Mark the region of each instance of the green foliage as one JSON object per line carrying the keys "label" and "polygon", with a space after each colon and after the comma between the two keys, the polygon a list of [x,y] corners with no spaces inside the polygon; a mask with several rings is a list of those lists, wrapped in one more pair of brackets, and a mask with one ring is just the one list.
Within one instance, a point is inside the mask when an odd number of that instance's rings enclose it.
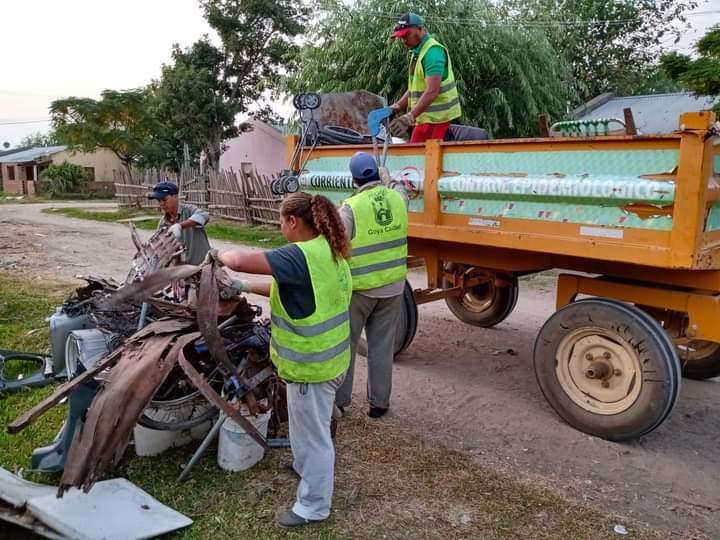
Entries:
{"label": "green foliage", "polygon": [[20,142],[18,146],[21,147],[37,147],[52,146],[60,144],[54,131],[46,132],[35,132],[24,137]]}
{"label": "green foliage", "polygon": [[[661,62],[662,68],[668,77],[683,87],[690,90],[699,96],[720,96],[720,25],[712,28],[696,45],[696,49],[699,55],[696,59],[691,59],[689,56],[677,53],[672,53],[664,56]],[[720,104],[713,109],[720,113]]]}
{"label": "green foliage", "polygon": [[276,91],[281,73],[296,47],[292,39],[302,31],[307,11],[300,2],[289,0],[201,0],[200,4],[208,22],[220,37],[221,47],[214,46],[206,36],[188,48],[182,49],[176,44],[173,49],[171,65],[163,66],[162,77],[156,87],[159,117],[179,139],[205,152],[210,168],[217,170],[224,140],[234,136],[249,126],[235,123],[237,115],[247,112],[250,106],[266,95]]}
{"label": "green foliage", "polygon": [[[683,12],[697,5],[695,0],[578,0],[571,2],[564,0],[505,0],[509,15],[517,21],[519,29],[536,27],[542,25],[553,48],[560,53],[570,62],[576,82],[576,87],[581,103],[608,90],[625,96],[637,93],[637,87],[652,79],[663,46],[678,39],[684,27],[677,22],[685,22]],[[571,24],[578,21],[598,21],[585,24]]]}
{"label": "green foliage", "polygon": [[155,160],[160,152],[155,145],[155,136],[161,129],[151,111],[151,94],[148,88],[124,91],[106,90],[102,92],[100,100],[85,98],[71,97],[53,101],[50,108],[54,128],[59,140],[75,149],[91,152],[99,148],[106,148],[114,152],[128,169],[133,163]]}
{"label": "green foliage", "polygon": [[462,123],[477,125],[490,130],[497,136],[523,136],[537,133],[537,116],[544,113],[556,118],[563,115],[568,101],[574,98],[571,75],[566,62],[556,54],[542,33],[532,30],[519,30],[502,25],[489,24],[482,29],[478,23],[467,25],[461,19],[496,21],[503,15],[487,0],[419,0],[415,1],[369,0],[350,3],[339,0],[322,0],[316,6],[317,21],[311,26],[307,42],[296,59],[296,68],[284,85],[291,92],[313,91],[336,92],[364,89],[386,97],[389,102],[397,100],[407,88],[408,51],[399,40],[390,40],[390,34],[399,14],[411,10],[425,15],[429,32],[448,48],[458,85],[463,111]]}
{"label": "green foliage", "polygon": [[42,179],[41,188],[43,192],[52,196],[64,193],[75,193],[85,191],[90,181],[90,178],[86,170],[81,166],[66,161],[59,165],[52,164],[42,172]]}

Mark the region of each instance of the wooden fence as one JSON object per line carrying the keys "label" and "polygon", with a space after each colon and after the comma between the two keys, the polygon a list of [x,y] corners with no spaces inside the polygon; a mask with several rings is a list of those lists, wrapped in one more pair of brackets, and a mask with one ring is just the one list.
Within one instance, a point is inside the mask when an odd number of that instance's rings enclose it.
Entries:
{"label": "wooden fence", "polygon": [[272,194],[269,187],[271,178],[253,173],[226,171],[201,173],[192,169],[182,169],[179,174],[153,169],[148,170],[116,171],[114,176],[117,200],[120,208],[156,208],[158,203],[147,199],[147,194],[156,182],[166,179],[175,182],[179,187],[181,200],[206,209],[214,217],[252,224],[279,226],[279,208],[282,198]]}

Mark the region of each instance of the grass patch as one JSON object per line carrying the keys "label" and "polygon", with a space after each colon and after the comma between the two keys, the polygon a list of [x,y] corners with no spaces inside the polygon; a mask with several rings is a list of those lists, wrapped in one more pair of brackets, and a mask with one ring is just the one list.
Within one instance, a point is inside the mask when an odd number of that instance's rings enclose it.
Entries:
{"label": "grass patch", "polygon": [[[74,287],[73,283],[48,280],[42,277],[32,279],[18,273],[2,272],[0,276],[0,348],[17,351],[38,353],[49,352],[49,327],[45,319],[64,300]],[[6,434],[5,426],[17,416],[43,399],[53,391],[53,385],[37,389],[27,388],[11,393],[0,394],[0,466],[13,470],[30,467],[30,455],[33,449],[50,443],[62,424],[65,414],[65,406],[56,407],[22,433],[21,437]],[[18,366],[14,364],[5,372],[8,377],[15,375]],[[39,480],[46,477],[31,474],[30,479]]]}
{"label": "grass patch", "polygon": [[[289,450],[271,451],[259,465],[243,473],[222,472],[216,465],[216,445],[210,447],[195,467],[188,483],[178,484],[174,481],[198,443],[153,457],[135,457],[132,446],[111,476],[124,476],[166,504],[195,519],[193,526],[172,536],[180,539],[291,538],[349,539],[356,538],[420,538],[424,539],[469,538],[616,538],[612,526],[622,522],[636,539],[662,538],[659,534],[584,506],[568,502],[551,491],[516,481],[479,465],[467,455],[422,441],[404,426],[402,417],[372,421],[361,410],[353,409],[348,417],[342,419],[338,431],[334,512],[326,522],[296,531],[281,531],[275,524],[276,516],[292,503],[297,483],[292,474],[280,466],[280,460],[289,457]],[[28,330],[47,327],[44,318],[72,287],[65,283],[49,283],[13,274],[0,274],[0,344],[38,352],[48,344],[46,330],[27,335]],[[50,442],[63,422],[64,407],[57,407],[15,437],[0,431],[0,465],[11,470],[29,467],[31,449]],[[0,422],[3,426],[51,392],[52,387],[11,393],[0,398]],[[30,474],[29,479],[57,484],[57,475]]]}
{"label": "grass patch", "polygon": [[83,201],[87,200],[106,201],[116,201],[114,194],[103,192],[81,193],[72,193],[56,194],[52,196],[40,193],[33,196],[0,192],[0,204],[26,204],[50,202],[65,200],[70,201]]}
{"label": "grass patch", "polygon": [[[209,238],[241,244],[269,248],[281,247],[287,243],[279,230],[266,227],[253,226],[220,220],[212,220],[205,228]],[[106,222],[116,222],[141,216],[153,215],[151,210],[138,210],[134,209],[109,211],[95,211],[76,208],[54,208],[42,210],[44,213],[59,214],[74,218]],[[136,227],[146,230],[155,230],[157,226],[157,219],[133,222]]]}

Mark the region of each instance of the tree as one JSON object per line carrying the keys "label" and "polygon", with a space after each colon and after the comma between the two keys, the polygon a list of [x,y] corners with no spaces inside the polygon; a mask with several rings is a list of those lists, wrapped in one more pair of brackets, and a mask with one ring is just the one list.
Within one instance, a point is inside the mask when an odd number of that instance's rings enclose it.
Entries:
{"label": "tree", "polygon": [[[714,27],[702,38],[698,42],[695,47],[698,54],[697,59],[691,59],[689,56],[677,53],[672,53],[664,56],[661,61],[662,69],[668,77],[683,87],[689,89],[698,96],[720,96],[720,25]],[[720,103],[712,109],[720,114]]]}
{"label": "tree", "polygon": [[610,91],[620,94],[629,95],[636,93],[636,87],[654,75],[663,45],[678,41],[685,19],[682,13],[698,4],[693,0],[577,0],[570,2],[563,0],[506,0],[504,4],[509,16],[516,21],[518,28],[542,28],[554,49],[563,54],[570,63],[577,84],[576,88],[581,101],[585,101],[602,93]]}
{"label": "tree", "polygon": [[214,46],[206,36],[188,48],[182,49],[176,45],[173,49],[173,63],[163,67],[162,77],[157,86],[160,116],[168,124],[179,139],[197,146],[204,151],[210,168],[217,170],[224,140],[235,135],[248,126],[236,124],[236,116],[248,111],[250,106],[268,93],[276,92],[281,74],[296,47],[292,39],[302,31],[308,12],[301,2],[294,0],[201,0],[200,5],[209,24],[217,32],[221,43],[219,47]]}
{"label": "tree", "polygon": [[156,94],[158,102],[158,116],[168,127],[175,137],[189,144],[195,149],[204,151],[212,169],[217,169],[222,148],[222,141],[237,135],[241,128],[235,125],[235,118],[242,108],[237,101],[229,100],[219,74],[224,58],[223,53],[205,38],[195,43],[192,47],[182,50],[176,45],[173,50],[172,56],[174,64],[162,67],[162,77],[156,88]]}
{"label": "tree", "polygon": [[20,142],[18,146],[21,147],[41,147],[59,145],[55,132],[51,130],[48,132],[42,132],[38,131],[24,137]]}
{"label": "tree", "polygon": [[291,92],[317,91],[336,92],[364,89],[386,97],[391,102],[398,99],[407,88],[408,52],[400,41],[390,39],[390,35],[400,13],[412,10],[426,15],[427,28],[437,39],[448,47],[458,85],[463,113],[462,122],[487,128],[497,136],[523,136],[537,133],[537,116],[544,113],[556,118],[563,116],[568,100],[573,99],[571,73],[564,59],[556,54],[543,34],[534,30],[520,31],[497,23],[501,14],[488,0],[418,0],[414,1],[374,0],[356,1],[350,4],[342,0],[324,0],[319,3],[315,11],[317,19],[310,29],[309,38],[296,59],[296,68],[284,85]]}
{"label": "tree", "polygon": [[157,122],[151,112],[150,105],[151,95],[148,88],[124,91],[108,90],[102,92],[100,100],[72,97],[56,100],[51,103],[50,109],[53,124],[58,140],[76,149],[91,152],[99,148],[106,148],[113,152],[129,170],[134,163],[143,160],[143,156],[154,156],[158,153],[154,139],[159,130]]}

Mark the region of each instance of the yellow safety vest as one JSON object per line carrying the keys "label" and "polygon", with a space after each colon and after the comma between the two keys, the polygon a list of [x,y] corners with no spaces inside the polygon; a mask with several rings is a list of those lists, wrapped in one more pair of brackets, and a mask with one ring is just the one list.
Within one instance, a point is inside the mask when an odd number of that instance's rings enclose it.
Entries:
{"label": "yellow safety vest", "polygon": [[345,201],[352,208],[356,233],[352,241],[352,255],[350,262],[353,290],[368,290],[404,280],[407,273],[407,247],[408,217],[405,203],[399,193],[384,186],[380,185],[373,188],[361,191]]}
{"label": "yellow safety vest", "polygon": [[350,361],[350,335],[349,308],[352,291],[350,270],[345,259],[334,260],[330,246],[324,236],[320,235],[313,240],[295,243],[302,251],[305,256],[312,284],[316,310],[310,316],[300,319],[294,319],[287,312],[282,303],[277,282],[273,278],[270,297],[271,319],[271,342],[270,347],[271,359],[282,379],[299,383],[317,383],[335,379],[348,369]]}
{"label": "yellow safety vest", "polygon": [[435,123],[444,123],[459,118],[462,113],[451,61],[447,49],[430,36],[421,48],[416,59],[410,65],[408,86],[409,92],[409,109],[411,110],[419,100],[426,88],[425,74],[422,64],[422,60],[429,49],[434,46],[441,46],[445,52],[448,64],[448,77],[441,81],[440,93],[428,108],[416,118],[417,124]]}

